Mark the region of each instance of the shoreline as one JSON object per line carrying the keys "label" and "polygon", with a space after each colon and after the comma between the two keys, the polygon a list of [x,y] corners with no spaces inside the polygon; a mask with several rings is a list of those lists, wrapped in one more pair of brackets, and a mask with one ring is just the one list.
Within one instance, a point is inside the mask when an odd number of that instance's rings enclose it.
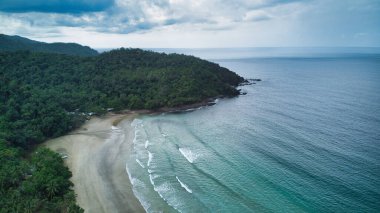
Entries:
{"label": "shoreline", "polygon": [[162,113],[172,113],[185,112],[195,110],[200,108],[201,107],[212,106],[216,104],[217,100],[227,98],[229,97],[219,96],[214,97],[205,99],[202,101],[190,104],[187,104],[174,107],[163,107],[156,109],[148,110],[150,109],[138,110],[126,110],[116,111],[112,113],[115,114],[122,114],[127,115],[127,114],[148,115],[154,115]]}
{"label": "shoreline", "polygon": [[[132,186],[125,168],[126,164],[132,145],[134,134],[134,129],[129,125],[139,113],[131,112],[127,114],[114,114],[109,113],[101,117],[93,117],[82,125],[79,129],[75,130],[64,136],[46,141],[42,145],[64,156],[65,164],[73,174],[71,180],[74,184],[74,191],[77,196],[77,204],[87,212],[146,212],[132,191]],[[119,125],[115,128],[114,124],[122,124],[122,129],[119,129]]]}
{"label": "shoreline", "polygon": [[220,97],[215,97],[206,99],[200,102],[176,107],[166,107],[155,110],[126,110],[114,112],[109,112],[100,116],[92,116],[83,124],[78,128],[60,137],[47,140],[42,145],[62,155],[66,165],[72,173],[71,181],[73,181],[77,204],[87,212],[91,213],[106,212],[145,212],[144,208],[133,192],[132,185],[125,167],[128,158],[133,146],[134,129],[131,125],[132,120],[141,115],[153,115],[163,113],[177,113],[195,110],[201,107],[210,106],[214,105]]}

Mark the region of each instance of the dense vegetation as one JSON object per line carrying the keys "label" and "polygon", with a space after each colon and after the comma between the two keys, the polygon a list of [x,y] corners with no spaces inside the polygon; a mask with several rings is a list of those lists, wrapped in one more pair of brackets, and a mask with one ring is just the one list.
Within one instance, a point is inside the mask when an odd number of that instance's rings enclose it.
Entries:
{"label": "dense vegetation", "polygon": [[0,166],[0,204],[2,212],[77,212],[82,210],[75,205],[75,196],[70,188],[71,184],[69,180],[71,173],[63,166],[62,159],[56,154],[44,149],[34,152],[29,156],[30,151],[33,146],[51,137],[59,136],[78,126],[83,120],[83,116],[91,112],[102,114],[109,108],[120,109],[156,109],[162,107],[173,107],[198,102],[211,97],[222,96],[236,96],[240,93],[235,87],[245,80],[232,72],[213,63],[193,57],[176,54],[155,53],[138,49],[119,49],[91,57],[82,57],[58,54],[23,51],[0,53],[0,158],[2,162]]}
{"label": "dense vegetation", "polygon": [[48,43],[40,42],[28,39],[23,37],[17,36],[11,36],[0,34],[0,51],[9,51],[28,50],[36,52],[41,52],[56,53],[73,55],[86,56],[94,56],[99,53],[95,50],[88,47],[84,46],[74,43]]}
{"label": "dense vegetation", "polygon": [[100,112],[107,108],[113,108],[122,109],[126,108],[139,109],[143,108],[152,109],[167,106],[176,106],[200,101],[206,98],[222,95],[233,96],[239,93],[235,88],[243,79],[234,73],[215,64],[193,57],[175,54],[168,55],[135,49],[121,49],[105,53],[95,57],[77,57],[64,55],[23,52],[0,54],[0,69],[1,79],[4,84],[1,89],[0,93],[4,94],[4,101],[8,101],[8,108],[15,110],[23,110],[13,103],[26,102],[28,107],[40,112],[39,105],[50,106],[49,111],[58,108],[63,108],[62,114],[73,112],[77,109],[82,112]]}
{"label": "dense vegetation", "polygon": [[18,149],[7,146],[4,141],[0,141],[0,212],[77,212],[82,212],[84,211],[75,205],[75,197],[74,193],[71,189],[72,183],[68,180],[71,176],[71,172],[64,166],[62,158],[58,154],[46,149],[39,149],[27,160],[24,159]]}

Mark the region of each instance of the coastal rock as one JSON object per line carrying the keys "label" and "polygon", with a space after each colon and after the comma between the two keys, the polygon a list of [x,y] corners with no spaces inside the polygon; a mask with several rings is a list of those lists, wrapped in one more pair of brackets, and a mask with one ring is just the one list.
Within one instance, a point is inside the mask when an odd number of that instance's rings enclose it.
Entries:
{"label": "coastal rock", "polygon": [[255,82],[259,82],[262,80],[260,79],[246,79],[241,83],[240,82],[239,86],[244,86],[256,84]]}

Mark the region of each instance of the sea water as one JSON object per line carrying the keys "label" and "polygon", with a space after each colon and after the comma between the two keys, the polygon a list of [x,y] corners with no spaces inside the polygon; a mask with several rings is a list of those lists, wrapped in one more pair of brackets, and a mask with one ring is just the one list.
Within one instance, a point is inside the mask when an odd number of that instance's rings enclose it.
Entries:
{"label": "sea water", "polygon": [[[378,49],[352,48],[333,51],[321,49],[313,50],[305,49],[273,51],[264,49],[236,50],[234,55],[232,50],[191,50],[190,54],[212,60],[246,78],[260,78],[262,81],[239,88],[248,94],[233,98],[217,100],[215,105],[181,113],[167,113],[151,116],[146,115],[135,119],[131,125],[135,128],[132,154],[127,163],[127,171],[133,185],[133,192],[148,212],[380,212],[380,55]],[[186,53],[190,50],[170,50],[174,52]],[[266,53],[260,56],[260,51]]]}

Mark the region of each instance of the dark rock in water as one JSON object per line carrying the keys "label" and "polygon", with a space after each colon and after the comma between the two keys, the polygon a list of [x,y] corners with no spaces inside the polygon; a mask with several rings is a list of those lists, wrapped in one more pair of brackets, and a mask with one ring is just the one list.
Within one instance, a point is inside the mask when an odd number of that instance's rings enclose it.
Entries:
{"label": "dark rock in water", "polygon": [[238,85],[240,86],[244,86],[248,85],[257,84],[253,82],[244,82]]}
{"label": "dark rock in water", "polygon": [[248,93],[246,92],[241,92],[240,95],[246,95]]}
{"label": "dark rock in water", "polygon": [[215,102],[209,102],[205,105],[208,106],[212,106],[216,104]]}
{"label": "dark rock in water", "polygon": [[245,79],[241,84],[240,82],[239,86],[244,86],[248,85],[257,84],[254,82],[258,82],[262,80],[260,79]]}
{"label": "dark rock in water", "polygon": [[261,79],[259,78],[250,78],[248,79],[245,80],[251,82],[254,81],[261,81]]}

